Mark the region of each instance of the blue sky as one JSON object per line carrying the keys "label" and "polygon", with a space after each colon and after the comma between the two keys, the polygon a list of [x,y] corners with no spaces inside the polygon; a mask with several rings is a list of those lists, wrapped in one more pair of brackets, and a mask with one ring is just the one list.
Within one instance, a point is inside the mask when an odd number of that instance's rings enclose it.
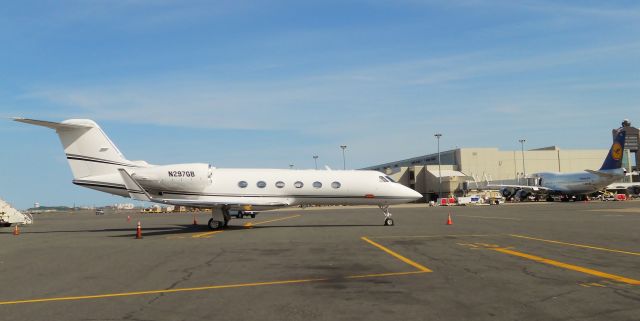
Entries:
{"label": "blue sky", "polygon": [[[442,132],[441,148],[470,147],[519,148],[518,138],[527,138],[527,148],[557,145],[563,148],[606,148],[610,141],[610,130],[626,118],[640,125],[640,4],[636,1],[510,1],[506,0],[288,1],[105,1],[7,1],[0,12],[0,117],[20,116],[58,121],[69,118],[90,118],[96,120],[129,159],[143,159],[156,164],[199,161],[210,162],[219,167],[314,167],[312,155],[319,155],[319,163],[340,169],[342,161],[339,145],[347,144],[347,167],[358,168],[436,151],[435,132]],[[22,209],[34,203],[97,205],[128,201],[75,186],[54,132],[5,120],[0,123],[0,142],[3,152],[0,162],[0,196]]]}

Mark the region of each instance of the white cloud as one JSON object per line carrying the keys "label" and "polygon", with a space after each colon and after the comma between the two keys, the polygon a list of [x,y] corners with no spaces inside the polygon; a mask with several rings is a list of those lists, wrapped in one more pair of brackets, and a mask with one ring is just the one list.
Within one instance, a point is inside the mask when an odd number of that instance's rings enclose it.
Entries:
{"label": "white cloud", "polygon": [[[548,95],[522,90],[514,93],[504,92],[504,88],[492,88],[488,94],[473,87],[484,85],[481,79],[489,77],[509,77],[515,73],[517,81],[527,83],[527,73],[542,70],[552,70],[560,66],[582,64],[637,55],[640,51],[640,43],[630,43],[623,45],[597,46],[539,55],[535,54],[503,57],[500,52],[482,51],[457,55],[373,65],[368,67],[272,80],[243,79],[227,81],[197,74],[170,74],[160,78],[129,80],[125,83],[88,86],[53,86],[33,91],[22,98],[63,108],[74,116],[135,123],[210,128],[298,132],[337,139],[341,137],[366,137],[365,140],[390,142],[403,136],[410,136],[418,128],[437,128],[441,123],[454,124],[468,128],[501,126],[505,129],[524,126],[533,130],[540,128],[540,124],[554,126],[549,120],[549,114],[580,118],[580,109],[595,107],[594,103],[582,105],[579,98]],[[495,134],[495,129],[487,132],[485,139]],[[474,79],[471,83],[464,81]]]}

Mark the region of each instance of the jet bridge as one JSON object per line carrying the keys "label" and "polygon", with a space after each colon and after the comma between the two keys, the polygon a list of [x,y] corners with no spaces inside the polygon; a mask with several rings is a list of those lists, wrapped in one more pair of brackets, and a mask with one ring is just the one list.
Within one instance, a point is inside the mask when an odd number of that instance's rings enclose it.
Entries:
{"label": "jet bridge", "polygon": [[33,217],[28,213],[23,213],[15,209],[9,204],[0,198],[0,226],[8,227],[13,224],[18,224],[22,225],[33,224]]}

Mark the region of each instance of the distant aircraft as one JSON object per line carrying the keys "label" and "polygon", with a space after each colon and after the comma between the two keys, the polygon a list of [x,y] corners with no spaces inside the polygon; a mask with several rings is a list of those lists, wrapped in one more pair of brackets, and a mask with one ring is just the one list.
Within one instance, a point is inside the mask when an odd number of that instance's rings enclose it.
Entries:
{"label": "distant aircraft", "polygon": [[589,194],[602,190],[614,182],[621,180],[625,175],[625,171],[622,167],[622,160],[626,133],[625,127],[621,127],[617,131],[614,141],[606,158],[603,164],[599,170],[585,170],[580,172],[566,173],[548,172],[536,173],[531,175],[535,184],[531,186],[525,185],[487,185],[487,188],[494,189],[499,189],[502,195],[507,198],[512,197],[518,200],[522,200],[532,195],[538,198],[547,198],[547,200],[552,200],[551,196],[556,195],[561,196],[563,200],[568,200],[570,197],[575,196],[582,198]]}
{"label": "distant aircraft", "polygon": [[394,225],[389,205],[407,203],[422,198],[421,194],[394,181],[384,174],[376,171],[350,170],[335,171],[329,170],[253,169],[219,169],[205,163],[197,163],[162,165],[152,165],[144,161],[128,161],[114,144],[94,121],[85,119],[72,119],[61,122],[52,122],[14,117],[15,121],[55,129],[60,139],[74,177],[73,184],[112,194],[144,201],[183,206],[214,209],[207,226],[211,229],[220,229],[226,227],[231,217],[229,211],[233,209],[269,209],[291,206],[326,205],[378,205],[385,215],[384,226]]}
{"label": "distant aircraft", "polygon": [[[617,182],[609,185],[604,189],[607,190],[627,190],[628,193],[637,195],[640,194],[640,182]],[[630,176],[634,176],[638,175],[638,172],[634,172],[632,173],[628,173],[625,175]]]}

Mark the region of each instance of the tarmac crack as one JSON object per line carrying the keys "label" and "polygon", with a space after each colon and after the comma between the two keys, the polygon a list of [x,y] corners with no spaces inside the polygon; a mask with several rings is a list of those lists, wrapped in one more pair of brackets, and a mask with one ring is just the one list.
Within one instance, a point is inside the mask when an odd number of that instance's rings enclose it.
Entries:
{"label": "tarmac crack", "polygon": [[572,294],[576,292],[578,290],[571,290],[569,291],[563,292],[546,297],[539,300],[537,301],[540,302],[546,302],[550,300],[554,300],[564,296]]}
{"label": "tarmac crack", "polygon": [[630,292],[626,290],[617,289],[613,292],[617,295],[623,298],[628,299],[634,301],[640,302],[640,295],[637,294],[639,293]]}
{"label": "tarmac crack", "polygon": [[622,308],[618,309],[610,309],[591,314],[584,316],[577,317],[573,318],[570,319],[572,320],[607,320],[607,319],[611,320],[611,314],[622,312],[633,311],[638,309],[636,308]]}
{"label": "tarmac crack", "polygon": [[536,279],[554,281],[565,281],[562,279],[553,278],[549,277],[545,277],[538,275],[534,272],[529,270],[528,267],[523,267],[522,270],[522,272],[526,275],[530,276]]}
{"label": "tarmac crack", "polygon": [[[223,249],[222,251],[208,260],[201,264],[186,268],[181,271],[185,275],[181,279],[177,280],[164,290],[170,290],[176,288],[178,285],[191,279],[194,274],[196,270],[202,267],[212,267],[213,262],[223,255],[224,251]],[[161,298],[166,294],[161,293],[151,299],[146,303],[152,304],[156,301]]]}

